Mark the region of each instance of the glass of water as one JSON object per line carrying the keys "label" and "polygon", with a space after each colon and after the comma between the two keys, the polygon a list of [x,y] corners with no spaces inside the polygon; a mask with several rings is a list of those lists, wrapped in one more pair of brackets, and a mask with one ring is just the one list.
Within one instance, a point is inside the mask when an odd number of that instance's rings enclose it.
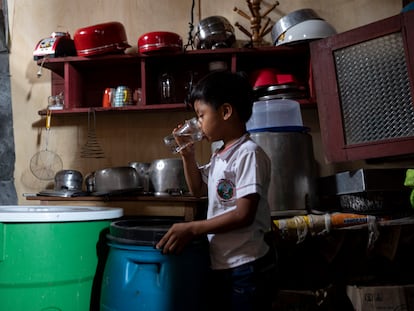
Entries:
{"label": "glass of water", "polygon": [[203,133],[197,118],[195,117],[185,121],[183,125],[171,134],[165,137],[164,138],[164,142],[166,146],[170,148],[173,153],[179,153],[183,149],[195,142],[203,140]]}

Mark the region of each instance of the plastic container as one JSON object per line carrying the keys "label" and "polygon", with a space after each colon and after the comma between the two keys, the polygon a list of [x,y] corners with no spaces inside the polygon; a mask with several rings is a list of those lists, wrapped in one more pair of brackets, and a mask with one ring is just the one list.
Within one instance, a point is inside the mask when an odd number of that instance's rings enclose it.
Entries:
{"label": "plastic container", "polygon": [[101,311],[115,310],[120,311],[140,310],[151,311],[192,311],[196,310],[203,311],[206,304],[205,298],[207,282],[207,273],[209,264],[208,245],[207,240],[197,240],[191,243],[179,255],[164,255],[154,246],[167,231],[174,221],[155,219],[136,219],[116,221],[111,224],[108,239],[110,249],[103,275],[101,297]]}
{"label": "plastic container", "polygon": [[100,291],[94,292],[94,288],[100,280],[97,274],[100,235],[108,230],[110,221],[123,215],[121,208],[62,206],[0,206],[0,310],[14,311],[31,310],[58,310],[85,311],[90,310],[94,302],[92,296]]}
{"label": "plastic container", "polygon": [[248,131],[260,129],[284,127],[303,127],[302,114],[301,116],[300,104],[296,101],[285,99],[277,99],[273,100],[259,101],[254,102],[252,115],[246,125]]}

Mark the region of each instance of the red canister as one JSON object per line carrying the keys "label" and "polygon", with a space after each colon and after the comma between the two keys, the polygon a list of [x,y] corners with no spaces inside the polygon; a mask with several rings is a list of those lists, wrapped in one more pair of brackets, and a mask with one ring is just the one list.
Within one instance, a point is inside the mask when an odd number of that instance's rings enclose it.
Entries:
{"label": "red canister", "polygon": [[122,52],[131,45],[128,44],[124,26],[118,22],[109,22],[78,29],[74,35],[74,42],[78,56],[89,56],[112,53],[118,53]]}
{"label": "red canister", "polygon": [[115,88],[106,88],[103,95],[102,106],[107,108],[112,106],[115,93]]}
{"label": "red canister", "polygon": [[172,32],[162,31],[157,31],[155,32],[150,32],[142,35],[138,40],[138,48],[139,52],[144,54],[162,52],[178,52],[183,50],[183,42],[181,36],[177,34]]}

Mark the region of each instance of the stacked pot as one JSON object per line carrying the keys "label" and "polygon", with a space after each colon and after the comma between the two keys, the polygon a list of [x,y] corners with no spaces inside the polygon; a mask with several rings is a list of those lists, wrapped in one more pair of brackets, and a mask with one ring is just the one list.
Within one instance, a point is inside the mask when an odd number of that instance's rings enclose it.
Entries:
{"label": "stacked pot", "polygon": [[246,123],[252,139],[262,147],[271,160],[271,179],[268,196],[272,216],[293,216],[306,214],[314,208],[316,204],[316,163],[314,158],[312,136],[308,133],[309,129],[303,126],[299,102],[287,99],[280,99],[276,100],[260,101],[254,103],[252,118]]}

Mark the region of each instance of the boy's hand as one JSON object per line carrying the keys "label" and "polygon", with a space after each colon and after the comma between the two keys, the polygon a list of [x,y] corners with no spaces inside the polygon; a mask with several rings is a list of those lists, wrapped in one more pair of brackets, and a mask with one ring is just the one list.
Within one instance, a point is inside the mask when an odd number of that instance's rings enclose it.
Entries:
{"label": "boy's hand", "polygon": [[193,222],[185,222],[181,223],[175,223],[161,239],[156,246],[157,249],[162,249],[162,254],[168,254],[173,253],[177,254],[181,253],[185,246],[193,239],[195,235],[192,230]]}

